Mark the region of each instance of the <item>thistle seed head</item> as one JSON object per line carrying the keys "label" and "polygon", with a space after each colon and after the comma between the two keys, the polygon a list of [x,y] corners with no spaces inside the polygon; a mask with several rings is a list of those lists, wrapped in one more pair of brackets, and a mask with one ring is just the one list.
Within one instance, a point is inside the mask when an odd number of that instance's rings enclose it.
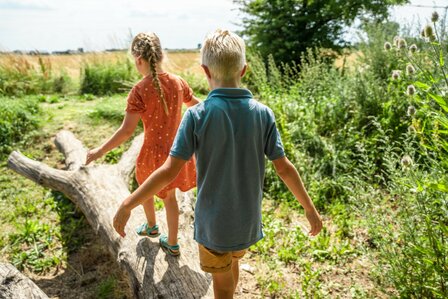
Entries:
{"label": "thistle seed head", "polygon": [[412,106],[409,106],[407,110],[407,114],[408,116],[412,116],[415,115],[416,111],[416,108],[415,107],[411,105]]}
{"label": "thistle seed head", "polygon": [[393,70],[392,74],[391,78],[392,76],[392,80],[397,80],[401,77],[400,76],[401,71],[399,70]]}
{"label": "thistle seed head", "polygon": [[415,73],[415,69],[413,65],[412,64],[408,64],[406,67],[406,74],[409,75],[413,75]]}
{"label": "thistle seed head", "polygon": [[401,164],[403,167],[404,168],[408,168],[412,166],[413,164],[413,162],[410,156],[408,155],[404,155],[401,160]]}
{"label": "thistle seed head", "polygon": [[[407,95],[411,96],[415,94],[416,90],[414,86],[413,85],[409,85],[407,88]],[[414,112],[415,114],[415,107],[411,106],[408,108],[408,113],[409,115],[409,108],[411,107],[413,107],[414,108]]]}
{"label": "thistle seed head", "polygon": [[438,15],[437,11],[434,11],[431,16],[431,21],[434,23],[438,21],[439,19],[439,13]]}
{"label": "thistle seed head", "polygon": [[405,39],[399,39],[398,42],[398,46],[397,44],[398,49],[403,49],[407,48],[407,43]]}

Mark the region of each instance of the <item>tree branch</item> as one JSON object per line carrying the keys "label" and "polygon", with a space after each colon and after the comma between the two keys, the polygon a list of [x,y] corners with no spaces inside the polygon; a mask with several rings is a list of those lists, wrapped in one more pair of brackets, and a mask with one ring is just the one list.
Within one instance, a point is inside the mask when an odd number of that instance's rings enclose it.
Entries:
{"label": "tree branch", "polygon": [[58,170],[50,167],[45,164],[28,158],[22,154],[14,150],[9,156],[7,164],[9,168],[33,181],[42,186],[61,191],[63,190],[65,185],[68,184],[69,177],[73,172]]}
{"label": "tree branch", "polygon": [[44,299],[48,299],[48,297],[36,284],[16,269],[13,265],[9,264],[0,263],[0,298],[21,299],[21,298]]}
{"label": "tree branch", "polygon": [[62,130],[57,134],[54,142],[60,152],[64,154],[65,158],[65,163],[68,170],[76,170],[86,163],[85,162],[87,151],[84,147],[81,141],[76,138],[70,131]]}
{"label": "tree branch", "polygon": [[129,183],[132,177],[133,172],[135,168],[135,165],[138,154],[143,144],[144,137],[143,133],[135,137],[130,147],[122,156],[117,166],[118,166],[120,172],[124,180]]}

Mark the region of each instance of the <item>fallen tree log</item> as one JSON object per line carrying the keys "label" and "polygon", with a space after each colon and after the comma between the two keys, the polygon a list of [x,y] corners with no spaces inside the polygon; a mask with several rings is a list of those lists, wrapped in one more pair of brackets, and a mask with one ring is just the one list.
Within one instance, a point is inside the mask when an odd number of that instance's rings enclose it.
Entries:
{"label": "fallen tree log", "polygon": [[[119,162],[114,165],[100,165],[84,166],[86,151],[81,142],[69,131],[62,131],[57,134],[55,141],[56,146],[65,156],[66,171],[52,168],[40,162],[32,160],[17,152],[11,153],[8,160],[8,167],[22,175],[45,187],[62,192],[74,202],[83,213],[90,224],[101,237],[108,248],[128,275],[133,293],[136,298],[199,298],[212,296],[211,277],[200,270],[196,243],[193,239],[193,210],[194,198],[191,192],[176,192],[180,210],[179,229],[179,243],[181,247],[181,254],[179,258],[168,256],[161,250],[157,239],[152,241],[148,238],[139,237],[133,230],[146,220],[142,209],[135,209],[126,228],[127,234],[125,238],[121,238],[113,229],[112,221],[116,211],[122,200],[130,194],[129,185],[135,165],[136,158],[143,141],[143,135],[136,137],[128,151],[124,153]],[[156,211],[157,221],[162,231],[167,232],[167,226],[164,211]]]}
{"label": "fallen tree log", "polygon": [[33,282],[19,271],[11,264],[0,263],[0,299],[21,299],[25,298],[30,299],[48,299],[49,297]]}

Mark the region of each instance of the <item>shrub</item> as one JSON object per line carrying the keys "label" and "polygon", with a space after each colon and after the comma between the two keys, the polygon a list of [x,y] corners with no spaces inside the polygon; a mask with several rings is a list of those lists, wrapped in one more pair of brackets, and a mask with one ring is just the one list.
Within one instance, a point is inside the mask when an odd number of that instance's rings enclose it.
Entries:
{"label": "shrub", "polygon": [[80,90],[80,94],[106,95],[127,92],[133,84],[139,77],[132,63],[129,59],[118,59],[114,62],[108,61],[109,62],[97,60],[92,62],[84,62],[84,65],[81,71],[82,75]]}
{"label": "shrub", "polygon": [[27,136],[29,136],[31,132],[39,127],[40,123],[39,118],[41,115],[41,110],[39,107],[37,99],[28,97],[29,98],[0,98],[0,156],[2,160],[7,155],[8,155],[12,149],[12,145],[17,142],[25,141]]}

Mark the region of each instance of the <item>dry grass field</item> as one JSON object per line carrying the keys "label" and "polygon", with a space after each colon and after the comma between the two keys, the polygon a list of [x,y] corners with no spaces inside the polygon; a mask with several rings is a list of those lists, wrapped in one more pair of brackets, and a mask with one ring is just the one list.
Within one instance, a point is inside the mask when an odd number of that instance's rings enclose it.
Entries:
{"label": "dry grass field", "polygon": [[[43,56],[35,55],[0,54],[0,65],[12,66],[16,68],[27,68],[32,67],[39,70],[40,66],[39,59],[53,72],[57,74],[64,73],[68,75],[76,81],[79,80],[82,66],[86,63],[103,62],[109,62],[122,61],[127,58],[132,60],[132,56],[126,51],[118,52],[105,52],[64,55],[47,55]],[[202,71],[200,67],[200,62],[199,51],[190,50],[192,51],[165,51],[164,67],[166,71],[177,73],[189,73],[202,75]]]}

